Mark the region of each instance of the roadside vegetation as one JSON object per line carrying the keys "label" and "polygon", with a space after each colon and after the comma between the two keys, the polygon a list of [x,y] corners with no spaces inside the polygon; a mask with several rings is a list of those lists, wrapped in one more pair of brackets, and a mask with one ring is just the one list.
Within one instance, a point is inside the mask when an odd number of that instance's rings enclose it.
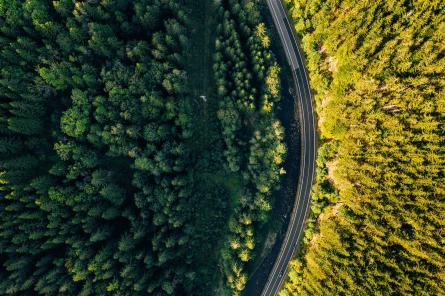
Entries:
{"label": "roadside vegetation", "polygon": [[277,189],[280,179],[280,175],[285,173],[282,164],[286,150],[283,140],[284,131],[274,111],[279,98],[279,69],[270,49],[270,40],[260,16],[258,1],[250,1],[243,4],[236,0],[224,1],[218,11],[219,23],[217,29],[216,48],[214,69],[219,105],[217,116],[220,121],[225,144],[224,156],[226,161],[225,168],[228,174],[237,175],[243,187],[232,202],[232,211],[228,221],[229,229],[228,240],[221,250],[222,262],[229,288],[228,295],[239,295],[244,289],[248,276],[245,271],[248,262],[254,259],[255,251],[257,226],[266,223],[271,207],[271,196],[273,191]]}
{"label": "roadside vegetation", "polygon": [[304,247],[291,265],[287,280],[280,295],[444,295],[445,245],[443,238],[445,226],[445,157],[445,82],[443,74],[445,70],[445,5],[443,1],[429,1],[427,5],[418,1],[323,1],[287,0],[306,55],[311,85],[314,90],[322,142],[318,153],[316,183],[313,192],[312,211],[305,234]]}
{"label": "roadside vegetation", "polygon": [[[283,129],[276,115],[277,104],[280,99],[279,69],[269,48],[270,41],[258,10],[258,1],[225,1],[217,2],[201,0],[186,4],[178,0],[92,1],[0,0],[0,295],[213,295],[220,293],[239,296],[247,280],[246,265],[255,259],[256,235],[259,227],[270,218],[272,192],[278,188],[286,149],[283,140]],[[211,18],[199,14],[202,8],[214,13]],[[214,31],[196,27],[202,23],[215,27]],[[212,50],[199,57],[198,53],[211,46]]]}

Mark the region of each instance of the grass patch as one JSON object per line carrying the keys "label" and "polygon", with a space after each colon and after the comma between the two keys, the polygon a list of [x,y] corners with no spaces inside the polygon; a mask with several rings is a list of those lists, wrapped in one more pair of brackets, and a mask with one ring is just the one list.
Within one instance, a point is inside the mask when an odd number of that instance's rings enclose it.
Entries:
{"label": "grass patch", "polygon": [[242,191],[242,186],[243,188],[241,177],[237,174],[221,173],[217,173],[219,174],[208,175],[209,179],[212,182],[222,187],[229,193],[230,201],[230,207],[233,208],[238,205],[240,196]]}
{"label": "grass patch", "polygon": [[195,291],[197,295],[225,295],[220,284],[223,280],[223,269],[219,262],[222,245],[227,234],[227,223],[234,207],[238,201],[242,186],[239,175],[229,174],[223,169],[224,157],[224,147],[219,120],[216,115],[219,105],[216,99],[216,92],[213,74],[213,55],[215,43],[216,20],[213,16],[217,13],[213,0],[195,0],[186,2],[186,7],[189,11],[192,32],[190,32],[191,39],[189,45],[186,69],[188,77],[189,98],[185,107],[193,119],[193,135],[186,145],[190,150],[190,161],[193,167],[189,172],[194,180],[194,193],[191,202],[193,206],[192,218],[198,233],[191,243],[191,250],[198,268],[197,276],[202,284],[200,291]]}

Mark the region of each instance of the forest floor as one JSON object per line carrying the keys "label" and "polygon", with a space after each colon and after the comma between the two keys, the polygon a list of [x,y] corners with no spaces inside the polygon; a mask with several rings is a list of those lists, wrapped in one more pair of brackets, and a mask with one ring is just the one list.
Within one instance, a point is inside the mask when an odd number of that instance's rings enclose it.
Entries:
{"label": "forest floor", "polygon": [[[226,236],[227,222],[238,201],[242,186],[240,177],[236,174],[229,174],[222,165],[223,161],[223,145],[219,120],[216,116],[219,106],[216,94],[216,86],[213,73],[213,55],[215,51],[216,26],[217,26],[216,12],[217,6],[213,0],[196,0],[185,2],[190,12],[190,26],[193,30],[190,37],[186,68],[188,76],[188,84],[190,96],[187,108],[192,115],[193,120],[193,135],[187,145],[190,149],[195,166],[192,172],[195,184],[194,193],[195,198],[194,203],[196,222],[195,227],[202,228],[202,236],[211,243],[212,248],[197,246],[196,255],[203,266],[208,266],[210,275],[205,279],[199,279],[199,281],[209,281],[208,288],[215,289],[221,289],[220,281],[223,277],[223,271],[216,260],[220,258],[221,245]],[[221,294],[226,292],[220,291],[207,291],[208,295]]]}
{"label": "forest floor", "polygon": [[194,99],[198,100],[201,105],[206,105],[206,101],[199,97],[203,95],[207,97],[207,102],[211,102],[209,99],[214,95],[212,64],[215,40],[213,32],[214,32],[216,26],[215,19],[210,17],[214,12],[215,9],[210,0],[195,0],[188,4],[188,8],[192,11],[192,15],[191,19],[193,31],[191,32],[191,36],[189,52],[189,60],[187,64],[189,77],[189,81]]}

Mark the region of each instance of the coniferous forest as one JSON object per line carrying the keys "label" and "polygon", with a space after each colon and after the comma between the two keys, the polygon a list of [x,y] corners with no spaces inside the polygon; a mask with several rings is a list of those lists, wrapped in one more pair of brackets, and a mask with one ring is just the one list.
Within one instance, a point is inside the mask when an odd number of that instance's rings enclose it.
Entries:
{"label": "coniferous forest", "polygon": [[302,251],[292,263],[286,284],[279,295],[445,295],[445,81],[445,2],[440,0],[418,1],[286,0],[306,55],[311,85],[314,90],[322,142],[318,152],[316,182],[313,191],[312,213],[308,222]]}
{"label": "coniferous forest", "polygon": [[[271,48],[277,38],[271,38],[266,22],[267,8],[265,0],[0,0],[0,295],[11,296],[134,296],[157,295],[240,296],[265,255],[267,234],[272,232],[270,224],[284,218],[272,214],[286,161],[285,131],[279,115],[282,92],[280,78],[290,74],[281,70]],[[303,243],[291,264],[281,295],[445,295],[445,1],[387,0],[364,1],[344,0],[285,0],[299,35],[316,104],[320,137],[310,214],[307,220]]]}
{"label": "coniferous forest", "polygon": [[279,69],[269,48],[270,40],[260,14],[259,1],[224,0],[217,3],[214,52],[210,58],[213,78],[207,98],[196,97],[193,91],[193,73],[189,64],[193,15],[188,4],[178,0],[112,0],[94,1],[0,0],[0,295],[225,295],[239,295],[244,288],[247,278],[246,265],[255,258],[258,228],[271,218],[272,192],[278,188],[286,150],[283,140],[283,129],[275,113],[280,97]]}

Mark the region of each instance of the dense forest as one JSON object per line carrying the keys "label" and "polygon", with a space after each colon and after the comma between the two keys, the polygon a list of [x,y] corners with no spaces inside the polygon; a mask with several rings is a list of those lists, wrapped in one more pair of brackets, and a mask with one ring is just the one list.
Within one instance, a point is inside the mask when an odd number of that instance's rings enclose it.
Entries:
{"label": "dense forest", "polygon": [[292,262],[288,278],[280,295],[445,295],[445,125],[445,2],[440,0],[420,1],[287,0],[296,30],[301,38],[307,61],[311,85],[314,90],[322,142],[318,155],[316,184],[313,190],[312,212],[305,235],[304,247],[297,259]]}
{"label": "dense forest", "polygon": [[[269,38],[259,12],[258,1],[218,1],[218,23],[212,67],[214,74],[213,96],[207,105],[193,95],[193,73],[187,72],[193,19],[188,6],[179,0],[118,0],[92,1],[0,0],[0,295],[212,295],[224,293],[235,295],[241,293],[247,280],[246,265],[255,257],[257,228],[269,219],[272,192],[278,188],[286,148],[283,143],[283,130],[276,116],[277,104],[280,98],[279,69],[269,48]],[[203,135],[198,122],[214,128],[211,133]],[[205,109],[207,121],[200,117]]]}
{"label": "dense forest", "polygon": [[273,190],[277,188],[280,175],[285,173],[282,164],[286,150],[283,141],[284,130],[273,111],[279,99],[279,69],[270,49],[270,39],[267,33],[265,24],[261,21],[259,5],[252,1],[243,6],[236,0],[230,0],[219,9],[214,70],[219,104],[218,118],[221,122],[226,148],[224,152],[226,159],[226,169],[229,173],[238,175],[242,188],[234,199],[229,220],[229,232],[228,241],[222,249],[223,266],[229,286],[229,295],[239,295],[244,289],[248,276],[246,269],[247,264],[255,255],[255,227],[267,221],[271,206],[270,197]]}

